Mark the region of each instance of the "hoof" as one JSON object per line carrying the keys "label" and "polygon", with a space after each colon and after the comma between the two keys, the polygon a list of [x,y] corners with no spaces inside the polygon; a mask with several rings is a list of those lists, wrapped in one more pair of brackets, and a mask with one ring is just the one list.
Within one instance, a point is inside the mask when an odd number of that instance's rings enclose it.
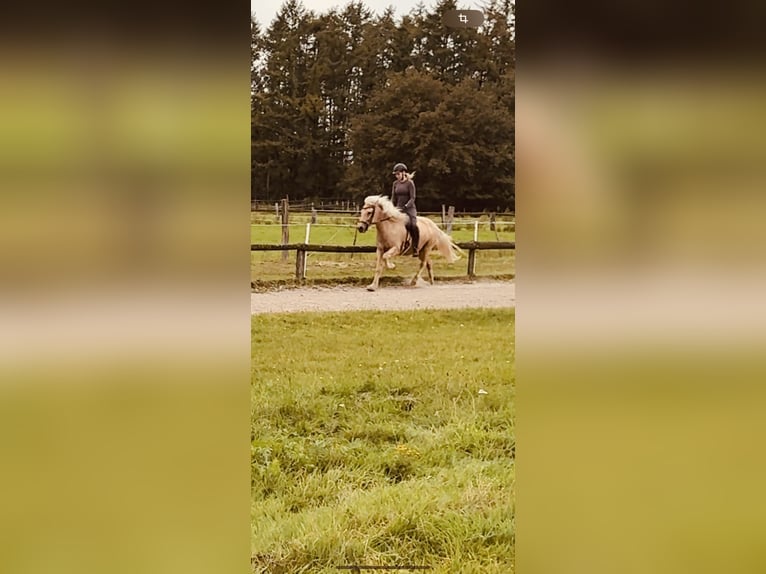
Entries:
{"label": "hoof", "polygon": [[390,262],[387,263],[387,268],[390,269],[395,269],[396,267],[396,265],[394,263]]}
{"label": "hoof", "polygon": [[366,290],[370,291],[374,291],[376,290],[376,286],[372,285],[368,285],[366,288]]}

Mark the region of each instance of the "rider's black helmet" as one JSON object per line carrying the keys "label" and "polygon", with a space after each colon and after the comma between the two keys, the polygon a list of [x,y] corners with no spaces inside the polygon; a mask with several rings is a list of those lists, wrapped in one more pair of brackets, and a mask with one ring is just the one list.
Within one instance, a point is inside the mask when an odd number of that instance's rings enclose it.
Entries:
{"label": "rider's black helmet", "polygon": [[407,168],[405,164],[401,163],[397,163],[393,168],[393,172],[394,174],[400,172],[406,172]]}

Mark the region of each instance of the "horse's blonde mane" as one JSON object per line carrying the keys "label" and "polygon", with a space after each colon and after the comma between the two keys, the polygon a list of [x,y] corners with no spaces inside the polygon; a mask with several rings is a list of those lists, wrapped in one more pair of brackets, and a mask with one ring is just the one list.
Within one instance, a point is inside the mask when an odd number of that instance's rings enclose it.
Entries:
{"label": "horse's blonde mane", "polygon": [[383,195],[372,195],[367,197],[366,197],[364,202],[365,206],[372,205],[376,205],[380,207],[385,216],[398,220],[404,220],[408,218],[406,214],[398,210],[388,197]]}

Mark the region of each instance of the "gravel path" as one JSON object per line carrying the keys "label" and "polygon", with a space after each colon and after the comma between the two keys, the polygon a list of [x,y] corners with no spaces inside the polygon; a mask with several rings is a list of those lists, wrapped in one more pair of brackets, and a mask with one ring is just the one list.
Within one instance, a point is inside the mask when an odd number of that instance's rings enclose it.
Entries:
{"label": "gravel path", "polygon": [[302,288],[251,294],[251,310],[253,314],[266,313],[312,311],[391,310],[436,309],[480,307],[491,308],[515,306],[515,283],[508,281],[487,281],[470,283],[444,283],[431,286],[427,284],[414,287],[394,286],[385,286],[374,292],[369,292],[363,287]]}

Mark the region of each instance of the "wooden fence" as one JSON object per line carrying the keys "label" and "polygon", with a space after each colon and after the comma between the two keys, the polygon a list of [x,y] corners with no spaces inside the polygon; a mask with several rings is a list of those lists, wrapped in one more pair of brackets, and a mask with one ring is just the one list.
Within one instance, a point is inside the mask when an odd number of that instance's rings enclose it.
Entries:
{"label": "wooden fence", "polygon": [[[310,214],[314,219],[318,213],[353,216],[358,214],[362,206],[361,202],[346,199],[324,200],[310,201],[312,200],[296,201],[285,198],[278,201],[262,201],[251,200],[251,212],[269,212],[274,213],[278,221],[284,218],[286,211],[298,214]],[[426,216],[440,217],[442,225],[445,225],[455,217],[476,217],[489,216],[493,220],[497,215],[515,217],[515,212],[506,208],[485,209],[481,211],[457,211],[454,206],[448,206],[443,204],[440,211],[428,211],[418,210],[419,215]]]}
{"label": "wooden fence", "polygon": [[[251,251],[282,251],[286,254],[290,251],[296,251],[295,277],[299,281],[305,280],[306,274],[306,253],[311,252],[354,253],[376,253],[376,246],[341,246],[300,243],[282,245],[266,244],[251,244]],[[475,277],[475,256],[477,250],[508,250],[515,249],[515,242],[485,242],[472,241],[455,243],[464,251],[468,251],[467,277]]]}

